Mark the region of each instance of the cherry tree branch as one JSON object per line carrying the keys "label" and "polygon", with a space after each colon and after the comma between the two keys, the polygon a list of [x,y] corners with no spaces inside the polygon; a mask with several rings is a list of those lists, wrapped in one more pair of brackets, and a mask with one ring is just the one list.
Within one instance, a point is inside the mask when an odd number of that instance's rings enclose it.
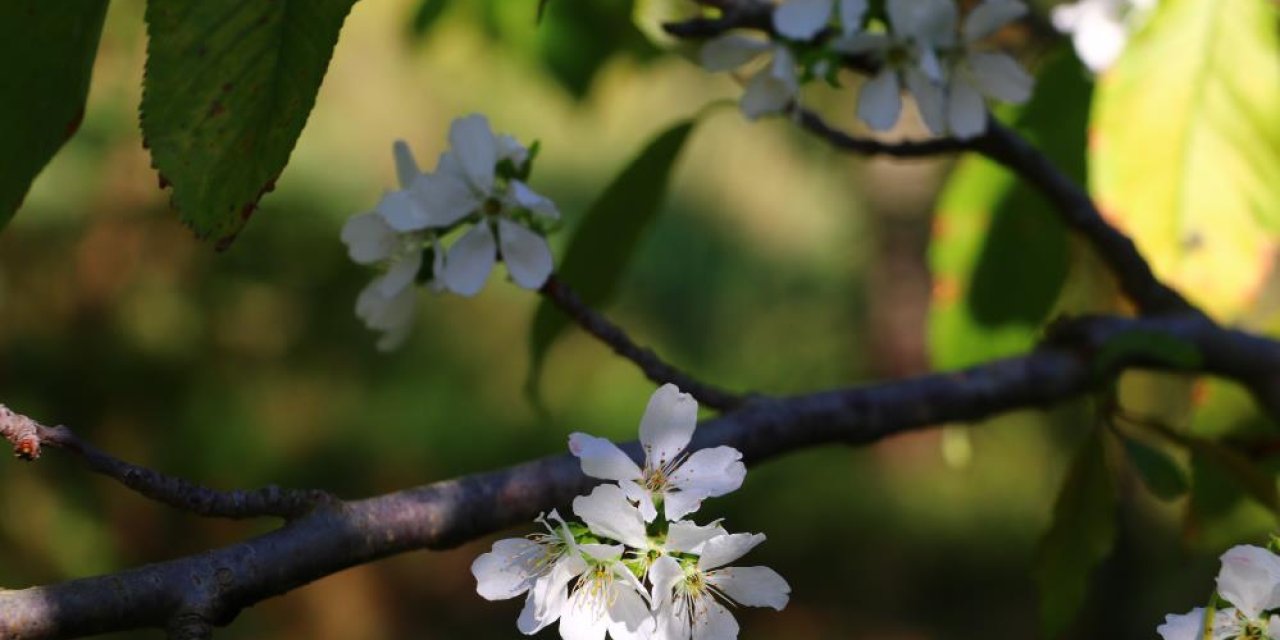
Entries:
{"label": "cherry tree branch", "polygon": [[571,288],[553,274],[539,291],[583,329],[610,347],[614,352],[636,364],[648,379],[658,384],[672,383],[694,397],[702,404],[722,412],[733,409],[744,401],[741,396],[703,382],[665,362],[650,349],[637,345],[626,332],[600,313],[583,302]]}
{"label": "cherry tree branch", "polygon": [[11,443],[17,457],[29,460],[37,459],[45,446],[58,448],[76,455],[90,470],[108,477],[146,497],[171,507],[201,516],[237,519],[267,517],[294,518],[335,499],[321,491],[291,490],[270,486],[254,490],[218,491],[117,459],[76,436],[71,430],[63,426],[49,427],[0,405],[0,435]]}
{"label": "cherry tree branch", "polygon": [[[476,474],[361,500],[325,502],[274,531],[225,548],[115,573],[29,589],[0,591],[0,637],[62,638],[143,628],[170,628],[171,637],[207,637],[210,627],[227,625],[246,607],[343,569],[410,550],[448,548],[532,519],[541,512],[566,505],[597,482],[582,475],[575,458],[557,454],[492,472]],[[1192,347],[1201,356],[1198,371],[1237,379],[1280,370],[1280,343],[1220,327],[1193,315],[1144,318],[1095,317],[1062,321],[1053,327],[1045,343],[1028,355],[1000,360],[960,371],[784,398],[758,398],[698,427],[692,448],[732,445],[752,464],[808,447],[834,443],[864,445],[897,434],[938,424],[973,421],[1016,409],[1045,407],[1080,396],[1107,382],[1121,370],[1135,367],[1179,369],[1158,354],[1111,349],[1118,339],[1134,333],[1161,335]],[[637,442],[624,446],[633,457],[640,457]]]}

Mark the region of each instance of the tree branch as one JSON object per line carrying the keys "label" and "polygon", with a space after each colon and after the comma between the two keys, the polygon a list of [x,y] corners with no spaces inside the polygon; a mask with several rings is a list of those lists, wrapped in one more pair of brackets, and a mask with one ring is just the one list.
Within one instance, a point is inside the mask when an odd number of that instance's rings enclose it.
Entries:
{"label": "tree branch", "polygon": [[741,396],[709,384],[704,383],[666,363],[651,350],[634,343],[626,332],[583,302],[572,289],[553,274],[539,291],[582,328],[610,347],[614,352],[636,364],[648,379],[658,384],[672,383],[691,395],[704,405],[722,412],[738,407],[744,400]]}
{"label": "tree branch", "polygon": [[122,461],[85,442],[64,426],[47,427],[0,404],[0,434],[13,445],[17,457],[29,460],[39,458],[44,445],[58,448],[77,455],[92,471],[106,476],[146,497],[174,508],[202,516],[238,519],[269,517],[293,518],[336,498],[320,491],[283,489],[274,485],[254,490],[219,491],[197,485],[186,480]]}
{"label": "tree branch", "polygon": [[[581,475],[576,458],[559,454],[488,473],[472,475],[358,501],[327,503],[267,534],[225,548],[108,575],[21,590],[0,591],[0,637],[60,638],[141,628],[163,628],[187,619],[225,626],[244,608],[345,568],[410,550],[448,548],[532,519],[541,512],[566,504],[598,482]],[[1144,318],[1095,317],[1064,321],[1055,326],[1048,341],[1029,355],[1001,360],[957,372],[778,399],[760,398],[698,427],[692,448],[733,445],[753,464],[802,448],[831,443],[864,445],[894,434],[942,423],[972,421],[1016,409],[1043,407],[1079,396],[1105,382],[1117,371],[1133,367],[1164,368],[1174,366],[1153,354],[1132,351],[1108,354],[1110,341],[1131,332],[1158,334],[1193,347],[1202,357],[1199,371],[1239,379],[1280,370],[1280,343],[1241,332],[1222,329],[1200,317],[1187,315]],[[637,442],[625,445],[632,457],[640,457]]]}

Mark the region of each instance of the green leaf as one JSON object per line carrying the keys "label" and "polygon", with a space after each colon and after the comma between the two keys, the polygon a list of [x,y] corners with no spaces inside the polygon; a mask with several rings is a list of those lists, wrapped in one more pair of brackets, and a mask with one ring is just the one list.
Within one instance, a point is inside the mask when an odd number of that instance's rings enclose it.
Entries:
{"label": "green leaf", "polygon": [[274,188],[312,108],[342,24],[354,0],[281,0],[254,2],[239,0],[149,0],[146,13],[150,38],[142,104],[142,131],[162,180],[172,185],[172,204],[198,236],[215,238],[220,249],[227,247],[247,222],[262,195]]}
{"label": "green leaf", "polygon": [[[1252,497],[1242,481],[1225,466],[1188,443],[1187,447],[1191,452],[1191,493],[1185,525],[1187,535],[1203,549],[1218,552],[1242,539],[1260,538],[1275,530],[1279,521],[1277,515]],[[1193,438],[1223,442],[1265,442],[1274,438],[1275,426],[1259,413],[1249,392],[1238,384],[1222,380],[1204,379],[1193,394],[1197,402],[1188,432]],[[1280,469],[1280,461],[1273,457],[1253,463],[1262,466],[1262,473],[1273,475]]]}
{"label": "green leaf", "polygon": [[1124,438],[1124,444],[1126,453],[1148,489],[1160,499],[1170,501],[1185,495],[1189,486],[1182,469],[1164,452],[1132,439]]}
{"label": "green leaf", "polygon": [[[577,228],[559,264],[558,277],[574,289],[586,304],[598,308],[610,301],[630,259],[648,227],[660,211],[673,168],[696,120],[683,120],[672,126],[652,140],[619,174],[590,207]],[[568,319],[545,297],[537,309],[530,335],[530,369],[525,389],[536,397],[539,377],[546,353],[568,325]]]}
{"label": "green leaf", "polygon": [[1280,514],[1280,493],[1277,488],[1275,475],[1264,470],[1246,456],[1224,444],[1204,438],[1190,437],[1187,442],[1194,455],[1201,460],[1212,464],[1219,468],[1251,498],[1274,513]]}
{"label": "green leaf", "polygon": [[558,2],[538,6],[537,56],[553,78],[577,100],[586,96],[597,73],[615,54],[626,53],[643,58],[654,57],[656,50],[630,20],[630,5],[616,0],[576,0],[572,2]]}
{"label": "green leaf", "polygon": [[1056,638],[1065,631],[1085,600],[1090,574],[1111,549],[1115,539],[1115,487],[1106,460],[1105,433],[1100,429],[1094,429],[1075,455],[1054,505],[1052,524],[1040,540],[1032,572],[1040,589],[1041,620],[1045,638]]}
{"label": "green leaf", "polygon": [[1131,235],[1158,275],[1219,318],[1233,319],[1250,306],[1271,269],[1276,230],[1280,230],[1280,72],[1280,34],[1277,30],[1277,8],[1272,0],[1166,0],[1128,46],[1122,58],[1100,82],[1094,108],[1090,150],[1090,181],[1097,201],[1110,220]]}
{"label": "green leaf", "polygon": [[0,228],[9,221],[20,206],[33,180],[59,149],[77,130],[82,120],[90,79],[107,6],[107,0],[67,0],[59,2],[44,0],[4,0],[0,5],[0,58],[6,65],[0,76],[0,140],[4,146],[0,155]]}
{"label": "green leaf", "polygon": [[417,7],[414,11],[410,23],[410,34],[415,38],[422,38],[429,32],[443,14],[449,3],[449,0],[420,0]]}
{"label": "green leaf", "polygon": [[[935,282],[928,322],[930,349],[936,369],[953,369],[1025,351],[1035,342],[1039,327],[1050,313],[1066,278],[1069,252],[1066,228],[1036,191],[988,159],[972,153],[960,161],[940,199],[929,259]],[[1090,87],[1078,62],[1070,55],[1058,55],[1042,71],[1033,100],[1016,119],[1016,127],[1074,176],[1084,177],[1085,124]]]}

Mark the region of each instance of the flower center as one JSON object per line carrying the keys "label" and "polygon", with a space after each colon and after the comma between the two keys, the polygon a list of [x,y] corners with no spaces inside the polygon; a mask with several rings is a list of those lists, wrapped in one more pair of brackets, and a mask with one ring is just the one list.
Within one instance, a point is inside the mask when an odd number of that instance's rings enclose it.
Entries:
{"label": "flower center", "polygon": [[486,199],[482,206],[483,211],[485,214],[490,216],[497,215],[503,211],[503,204],[499,199],[492,197]]}

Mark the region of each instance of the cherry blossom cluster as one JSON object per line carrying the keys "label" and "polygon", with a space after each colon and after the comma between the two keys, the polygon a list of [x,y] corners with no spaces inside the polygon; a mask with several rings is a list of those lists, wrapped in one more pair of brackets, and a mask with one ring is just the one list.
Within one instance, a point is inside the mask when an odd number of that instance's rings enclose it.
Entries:
{"label": "cherry blossom cluster", "polygon": [[588,476],[611,481],[574,500],[572,508],[579,521],[566,521],[555,510],[536,519],[544,531],[526,537],[499,540],[471,565],[480,596],[495,601],[528,594],[516,626],[529,636],[557,622],[561,638],[572,640],[649,640],[724,640],[738,638],[739,627],[728,606],[786,607],[791,589],[781,576],[770,568],[729,566],[766,539],[763,534],[728,533],[717,521],[701,525],[687,519],[706,498],[724,495],[739,488],[746,474],[739,450],[724,446],[686,452],[696,425],[697,401],[668,383],[653,393],[639,427],[645,459],[642,467],[611,441],[582,433],[571,434],[569,447]]}
{"label": "cherry blossom cluster", "polygon": [[897,124],[903,107],[902,91],[910,92],[927,127],[935,134],[968,139],[985,132],[987,113],[985,100],[989,98],[1017,104],[1024,102],[1031,96],[1033,79],[1014,59],[989,43],[991,35],[1027,11],[1021,0],[982,0],[961,19],[954,0],[886,0],[884,16],[871,16],[867,0],[787,0],[776,7],[771,16],[776,37],[768,41],[740,33],[728,33],[708,42],[700,52],[702,66],[713,71],[733,70],[765,57],[769,60],[747,80],[740,106],[745,115],[751,119],[788,110],[798,99],[803,80],[821,77],[834,84],[841,56],[853,55],[865,59],[878,70],[859,90],[856,113],[872,130],[885,131]]}
{"label": "cherry blossom cluster", "polygon": [[1256,546],[1241,545],[1232,548],[1221,556],[1222,567],[1216,579],[1217,589],[1214,599],[1215,606],[1208,620],[1206,608],[1196,608],[1184,615],[1170,614],[1156,630],[1164,640],[1259,640],[1280,638],[1280,616],[1276,615],[1280,608],[1280,557],[1268,549]]}
{"label": "cherry blossom cluster", "polygon": [[[483,115],[473,114],[453,121],[449,134],[450,148],[440,156],[434,172],[422,173],[406,143],[399,141],[393,146],[400,189],[385,194],[372,211],[350,217],[340,233],[354,262],[382,267],[383,271],[359,294],[355,311],[368,327],[383,332],[377,346],[384,351],[396,348],[407,338],[416,310],[415,284],[422,283],[434,292],[449,291],[469,298],[480,291],[499,257],[505,264],[512,280],[523,288],[538,289],[553,270],[552,256],[544,236],[549,226],[560,218],[555,204],[526,185],[536,153],[508,135],[496,135]],[[456,236],[447,249],[442,243]]]}
{"label": "cherry blossom cluster", "polygon": [[1059,31],[1071,34],[1073,45],[1078,57],[1093,72],[1100,73],[1108,69],[1119,57],[1126,45],[1130,36],[1150,15],[1158,4],[1158,0],[1080,0],[1054,7],[1052,14],[1053,25]]}

